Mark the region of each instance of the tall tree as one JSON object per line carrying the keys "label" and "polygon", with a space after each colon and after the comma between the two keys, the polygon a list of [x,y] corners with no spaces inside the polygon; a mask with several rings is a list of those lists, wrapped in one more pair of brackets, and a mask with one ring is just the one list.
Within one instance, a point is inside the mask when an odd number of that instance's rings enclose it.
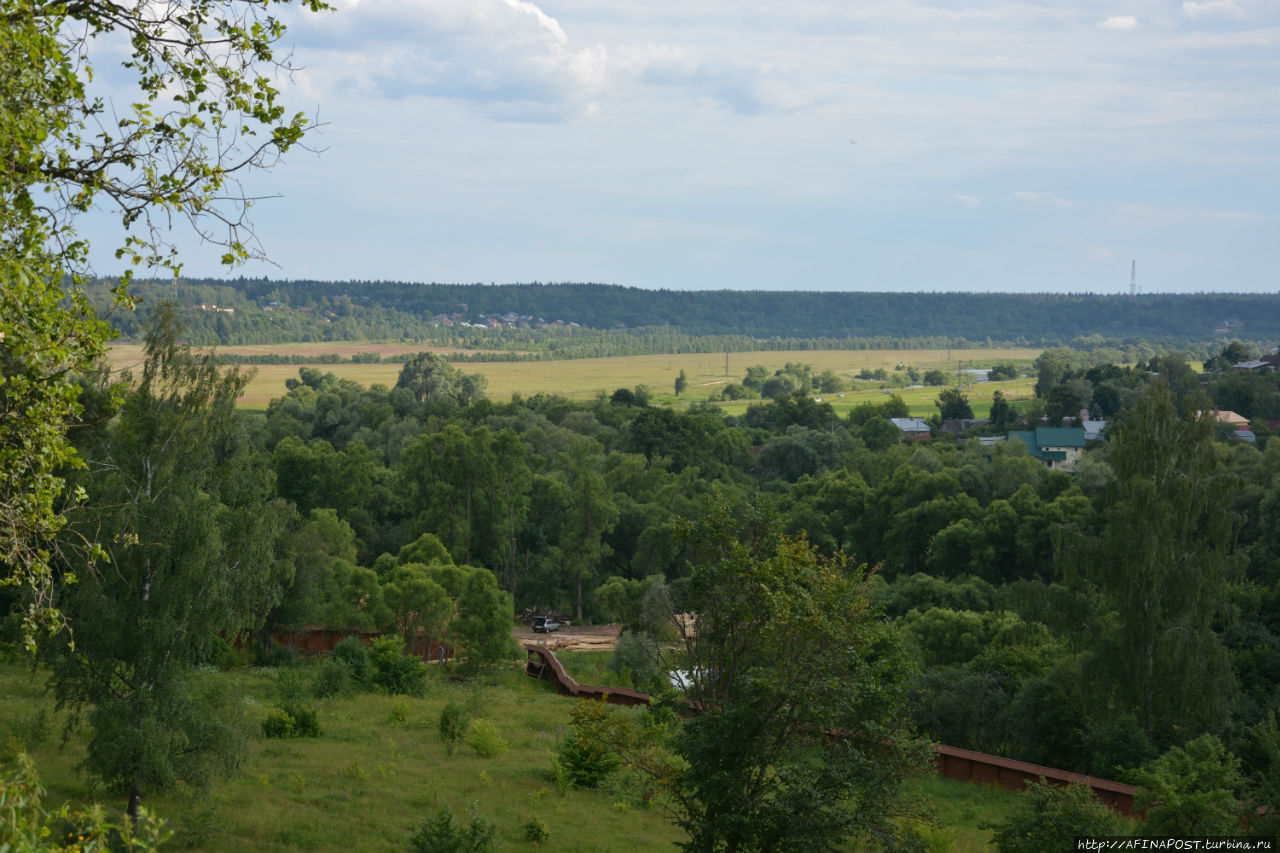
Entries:
{"label": "tall tree", "polygon": [[1110,458],[1117,484],[1105,512],[1107,527],[1092,549],[1086,549],[1087,574],[1114,607],[1115,621],[1104,628],[1095,654],[1095,666],[1110,672],[1106,683],[1118,708],[1134,713],[1149,741],[1162,747],[1189,735],[1216,730],[1225,722],[1234,686],[1233,672],[1212,623],[1224,606],[1225,587],[1235,568],[1234,537],[1237,524],[1231,509],[1231,479],[1219,469],[1213,444],[1211,414],[1180,418],[1169,386],[1157,379],[1116,427]]}
{"label": "tall tree", "polygon": [[504,429],[495,434],[483,430],[485,478],[480,516],[483,526],[483,561],[495,574],[506,579],[508,591],[514,597],[517,581],[518,561],[517,535],[524,526],[529,511],[532,476],[528,462],[528,454],[518,435],[510,429]]}
{"label": "tall tree", "polygon": [[402,452],[400,461],[411,505],[416,511],[413,524],[415,532],[436,534],[449,549],[454,559],[469,563],[471,556],[474,517],[480,501],[481,478],[484,459],[476,443],[456,424],[448,423],[438,432],[424,433]]}
{"label": "tall tree", "polygon": [[941,392],[935,401],[935,405],[940,411],[940,417],[945,420],[960,419],[972,419],[974,414],[966,396],[956,388],[947,388]]}
{"label": "tall tree", "polygon": [[146,341],[146,363],[117,415],[93,430],[82,448],[91,468],[76,481],[88,494],[88,505],[73,524],[73,532],[103,543],[110,563],[99,572],[86,571],[69,550],[66,570],[79,572],[79,583],[62,587],[59,602],[73,630],[75,650],[55,652],[53,683],[59,703],[86,712],[91,732],[85,764],[89,771],[128,797],[128,814],[134,817],[144,794],[167,789],[180,779],[197,786],[236,764],[235,728],[226,724],[212,699],[190,679],[193,666],[208,659],[215,636],[231,637],[255,625],[277,601],[289,567],[276,559],[276,546],[291,509],[274,498],[269,464],[251,449],[234,405],[247,377],[220,369],[210,356],[196,356],[178,342],[171,310],[160,310]]}
{"label": "tall tree", "polygon": [[[310,123],[301,115],[286,114],[273,71],[290,71],[288,57],[274,54],[285,27],[268,12],[272,0],[195,0],[181,4],[135,4],[98,0],[66,4],[31,0],[0,0],[0,262],[0,523],[0,583],[29,587],[33,594],[25,628],[30,641],[38,624],[56,628],[59,621],[51,605],[50,539],[65,523],[57,507],[67,505],[57,468],[74,462],[63,427],[77,412],[75,375],[98,359],[107,335],[71,276],[87,271],[89,243],[76,224],[105,198],[122,231],[117,258],[179,271],[180,262],[168,240],[173,220],[188,220],[201,239],[225,247],[224,263],[260,254],[245,216],[251,201],[240,181],[249,171],[272,164],[281,153],[301,140]],[[118,55],[126,72],[112,83],[134,89],[115,103],[131,105],[121,111],[85,91],[99,55]],[[128,303],[123,284],[115,293],[116,304]],[[313,11],[324,7],[322,0],[302,0]]]}
{"label": "tall tree", "polygon": [[1004,432],[1017,423],[1018,413],[1008,401],[1000,390],[994,391],[989,417],[993,428],[1000,432]]}
{"label": "tall tree", "polygon": [[429,411],[446,414],[461,406],[465,406],[483,397],[487,381],[482,374],[465,374],[435,353],[427,351],[419,353],[406,362],[399,375],[396,387],[410,390],[419,403],[425,404]]}
{"label": "tall tree", "polygon": [[583,620],[583,582],[598,570],[601,562],[611,551],[604,538],[617,521],[619,511],[600,470],[602,450],[597,442],[583,437],[575,437],[565,458],[565,469],[570,499],[562,528],[559,548],[574,584],[577,620]]}
{"label": "tall tree", "polygon": [[903,806],[902,777],[927,766],[930,750],[903,728],[908,669],[886,624],[870,613],[864,582],[864,570],[840,560],[825,561],[806,540],[784,537],[771,513],[755,508],[739,518],[722,502],[711,502],[703,520],[685,526],[684,535],[695,553],[687,604],[696,616],[684,638],[689,695],[703,712],[685,723],[674,744],[689,766],[676,782],[681,793],[677,822],[690,833],[687,850],[844,849],[850,839],[889,844],[899,832],[891,817]]}
{"label": "tall tree", "polygon": [[31,8],[5,0],[0,31],[0,179],[0,363],[0,541],[0,584],[26,587],[31,599],[24,626],[28,642],[34,645],[37,628],[57,628],[61,621],[52,605],[53,579],[49,561],[51,540],[66,521],[60,509],[64,483],[58,469],[79,463],[65,433],[65,423],[79,412],[77,374],[88,369],[103,354],[107,331],[79,292],[64,292],[59,254],[49,245],[55,231],[37,193],[40,173],[46,162],[46,142],[74,119],[69,103],[82,95],[82,86],[69,59],[63,54],[58,35],[62,17],[38,18]]}

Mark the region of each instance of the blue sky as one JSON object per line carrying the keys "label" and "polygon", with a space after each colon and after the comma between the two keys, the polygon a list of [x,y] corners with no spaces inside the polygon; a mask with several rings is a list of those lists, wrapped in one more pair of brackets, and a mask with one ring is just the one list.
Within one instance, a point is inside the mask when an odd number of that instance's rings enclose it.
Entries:
{"label": "blue sky", "polygon": [[[804,2],[800,0],[338,0],[332,14],[286,13],[299,72],[286,87],[291,107],[315,113],[324,126],[312,141],[322,153],[291,151],[282,167],[253,177],[250,190],[281,196],[258,204],[253,216],[261,242],[278,266],[254,264],[234,273],[294,278],[436,281],[596,281],[651,288],[1120,292],[1127,289],[1133,259],[1143,292],[1277,291],[1280,265],[1280,4],[1272,0],[1204,0],[1200,2]],[[191,248],[186,272],[221,276],[214,251]]]}

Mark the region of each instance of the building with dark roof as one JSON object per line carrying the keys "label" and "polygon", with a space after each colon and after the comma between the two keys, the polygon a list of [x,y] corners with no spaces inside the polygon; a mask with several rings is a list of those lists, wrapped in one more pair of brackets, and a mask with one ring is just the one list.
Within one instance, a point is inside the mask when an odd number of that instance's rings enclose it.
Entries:
{"label": "building with dark roof", "polygon": [[1009,432],[1009,439],[1022,441],[1027,447],[1030,454],[1052,470],[1072,468],[1083,453],[1086,441],[1084,429],[1078,428],[1055,428],[1041,427],[1034,430]]}

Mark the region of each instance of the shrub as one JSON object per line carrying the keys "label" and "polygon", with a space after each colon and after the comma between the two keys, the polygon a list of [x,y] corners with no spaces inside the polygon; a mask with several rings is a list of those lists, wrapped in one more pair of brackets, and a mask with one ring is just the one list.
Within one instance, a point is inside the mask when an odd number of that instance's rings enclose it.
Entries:
{"label": "shrub", "polygon": [[328,660],[345,665],[352,680],[361,690],[371,682],[372,674],[371,656],[369,648],[356,637],[348,637],[337,644],[330,654]]}
{"label": "shrub", "polygon": [[1056,786],[1043,780],[1031,784],[1019,797],[1017,804],[1003,823],[994,826],[993,840],[1000,853],[1035,853],[1062,848],[1064,840],[1077,836],[1119,835],[1120,821],[1110,808],[1093,800],[1091,791],[1083,785]]}
{"label": "shrub", "polygon": [[397,636],[379,637],[374,643],[371,656],[373,683],[380,689],[394,695],[422,696],[426,691],[426,665],[416,657],[406,654],[403,639]]}
{"label": "shrub", "polygon": [[270,738],[313,737],[319,737],[320,727],[315,710],[308,706],[294,706],[292,707],[275,707],[270,709],[262,724],[263,736]]}
{"label": "shrub", "polygon": [[402,726],[406,724],[409,716],[409,705],[404,699],[397,699],[392,705],[389,714],[389,721],[394,724]]}
{"label": "shrub", "polygon": [[447,806],[440,807],[434,815],[423,822],[409,839],[409,850],[413,853],[490,853],[497,850],[496,827],[479,813],[477,804],[473,802],[469,809],[469,819],[466,826],[462,826],[455,820],[451,811]]}
{"label": "shrub", "polygon": [[281,706],[288,709],[291,705],[304,702],[309,692],[302,669],[294,667],[285,667],[278,670],[276,674],[276,689]]}
{"label": "shrub", "polygon": [[294,718],[282,708],[276,707],[270,709],[262,724],[262,731],[265,738],[288,738],[294,736]]}
{"label": "shrub", "polygon": [[572,786],[582,788],[596,788],[622,765],[621,758],[602,744],[600,740],[586,736],[582,732],[575,730],[562,744],[556,759],[564,770]]}
{"label": "shrub", "polygon": [[466,733],[468,724],[468,714],[463,706],[455,702],[449,702],[443,709],[440,716],[439,725],[440,734],[446,745],[448,753],[452,754],[458,743],[462,742]]}
{"label": "shrub", "polygon": [[274,668],[278,667],[289,666],[297,662],[299,656],[297,650],[291,647],[282,645],[273,640],[269,646],[265,648],[260,644],[253,644],[253,662],[255,666]]}
{"label": "shrub", "polygon": [[467,730],[465,740],[475,753],[485,758],[493,758],[507,751],[507,743],[500,736],[495,725],[490,721],[483,719],[475,719]]}
{"label": "shrub", "polygon": [[328,658],[319,666],[312,689],[314,695],[320,698],[341,695],[350,695],[357,692],[357,685],[347,664],[342,661]]}
{"label": "shrub", "polygon": [[1132,781],[1146,789],[1139,793],[1135,806],[1147,813],[1144,834],[1150,836],[1192,836],[1229,835],[1238,831],[1243,811],[1235,793],[1243,784],[1239,761],[1214,735],[1205,734],[1181,747],[1173,747],[1143,768],[1130,774]]}
{"label": "shrub", "polygon": [[220,636],[215,635],[211,640],[207,662],[223,671],[245,665],[248,661],[249,657],[247,650],[238,650]]}
{"label": "shrub", "polygon": [[535,818],[525,824],[524,829],[524,834],[525,840],[537,844],[545,843],[549,838],[549,830],[546,824],[539,819]]}
{"label": "shrub", "polygon": [[[29,746],[38,746],[45,743],[51,731],[51,718],[48,709],[42,707],[24,719],[13,719],[9,724],[9,728],[15,740],[19,743]],[[22,750],[15,750],[15,755]]]}
{"label": "shrub", "polygon": [[647,633],[629,630],[622,633],[618,640],[608,667],[615,672],[629,671],[633,684],[644,684],[649,682],[658,671],[658,650],[655,642]]}
{"label": "shrub", "polygon": [[304,705],[287,706],[286,710],[293,718],[293,735],[299,737],[319,737],[321,730],[317,713],[314,708]]}

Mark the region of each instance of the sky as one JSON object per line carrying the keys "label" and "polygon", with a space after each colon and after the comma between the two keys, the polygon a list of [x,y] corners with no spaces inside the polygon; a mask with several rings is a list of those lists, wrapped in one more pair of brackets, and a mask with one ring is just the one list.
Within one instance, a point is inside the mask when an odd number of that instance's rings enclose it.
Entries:
{"label": "sky", "polygon": [[[229,274],[298,279],[469,282],[590,281],[648,288],[881,291],[1126,292],[1133,262],[1140,292],[1276,292],[1280,287],[1280,3],[1275,0],[1064,2],[817,0],[335,0],[333,12],[284,11],[297,74],[283,84],[290,108],[310,112],[321,124],[308,151],[291,150],[277,168],[251,176],[256,234],[274,264],[252,263]],[[186,241],[186,274],[223,277],[216,250]],[[99,255],[97,271],[110,274],[114,262]]]}

